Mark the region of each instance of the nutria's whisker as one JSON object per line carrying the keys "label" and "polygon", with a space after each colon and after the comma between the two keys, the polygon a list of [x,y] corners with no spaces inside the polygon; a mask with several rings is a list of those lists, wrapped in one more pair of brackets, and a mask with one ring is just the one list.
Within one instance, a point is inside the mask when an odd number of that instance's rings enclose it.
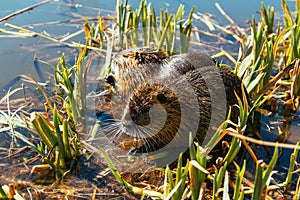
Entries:
{"label": "nutria's whisker", "polygon": [[105,133],[107,137],[112,138],[112,139],[121,137],[124,133],[124,131],[117,127],[116,126],[113,130],[113,128],[108,131]]}
{"label": "nutria's whisker", "polygon": [[[101,125],[101,129],[108,137],[115,138],[120,137],[123,133],[123,132],[121,128],[121,121],[109,120],[104,120],[103,123],[102,127]],[[106,123],[108,124],[105,124]]]}
{"label": "nutria's whisker", "polygon": [[103,119],[101,123],[120,123],[120,120],[114,119],[104,119],[104,121]]}

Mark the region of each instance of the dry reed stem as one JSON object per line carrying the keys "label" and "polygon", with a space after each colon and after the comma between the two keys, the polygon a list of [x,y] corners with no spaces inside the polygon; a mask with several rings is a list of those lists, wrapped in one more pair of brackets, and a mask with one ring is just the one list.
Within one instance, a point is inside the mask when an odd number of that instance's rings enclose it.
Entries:
{"label": "dry reed stem", "polygon": [[28,11],[45,4],[50,2],[50,0],[46,0],[44,1],[43,1],[39,3],[33,5],[20,10],[12,14],[6,16],[0,19],[0,24],[9,19],[13,17]]}
{"label": "dry reed stem", "polygon": [[85,44],[81,44],[73,42],[71,43],[67,43],[63,41],[58,40],[45,35],[20,27],[12,24],[6,23],[5,26],[16,29],[23,32],[28,33],[30,33],[34,35],[34,36],[38,36],[42,38],[46,39],[59,44],[64,45],[71,47],[76,47],[76,48],[80,47],[85,48],[85,47],[89,49],[94,50],[101,51],[105,51],[105,50],[90,46],[86,46]]}
{"label": "dry reed stem", "polygon": [[[94,21],[98,21],[98,18],[83,18],[81,19],[77,19],[61,20],[48,22],[32,24],[23,26],[24,27],[35,27],[49,25],[53,25],[67,23],[85,23],[87,21],[91,22]],[[116,18],[108,17],[100,17],[102,18],[106,21],[111,21],[116,20]]]}
{"label": "dry reed stem", "polygon": [[295,144],[290,144],[274,142],[265,141],[259,140],[246,136],[229,131],[225,133],[231,136],[239,138],[239,139],[247,141],[255,144],[267,146],[274,147],[279,146],[277,147],[291,149],[296,149],[300,150],[300,146],[294,145]]}
{"label": "dry reed stem", "polygon": [[234,25],[235,23],[231,17],[227,14],[226,13],[221,7],[220,4],[216,2],[215,5],[215,6],[219,11],[230,23]]}

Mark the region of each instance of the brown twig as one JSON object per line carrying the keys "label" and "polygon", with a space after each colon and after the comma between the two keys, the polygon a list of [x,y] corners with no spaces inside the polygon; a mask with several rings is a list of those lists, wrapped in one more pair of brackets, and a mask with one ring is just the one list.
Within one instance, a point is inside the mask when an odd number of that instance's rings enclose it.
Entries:
{"label": "brown twig", "polygon": [[57,43],[61,45],[65,45],[70,47],[74,47],[78,48],[79,47],[86,48],[98,51],[105,51],[105,50],[97,48],[98,47],[87,46],[87,47],[83,44],[72,42],[73,43],[68,43],[64,41],[61,41],[51,37],[47,36],[46,35],[35,32],[21,27],[7,23],[4,25],[10,28],[16,29],[25,33],[29,33],[33,35],[33,36],[37,36],[51,41]]}
{"label": "brown twig", "polygon": [[0,19],[0,24],[5,21],[15,16],[23,13],[27,11],[32,10],[35,8],[45,4],[49,2],[50,2],[50,0],[46,0],[41,2],[28,7],[20,10],[12,14],[6,16]]}
{"label": "brown twig", "polygon": [[[45,22],[41,23],[31,24],[23,26],[24,28],[27,27],[36,27],[38,26],[53,25],[67,23],[79,23],[83,22],[83,23],[87,21],[91,22],[92,21],[96,21],[99,19],[97,18],[85,18],[83,19],[75,19],[61,20],[49,22]],[[101,17],[101,19],[104,19],[106,21],[111,21],[116,20],[116,18],[110,17]]]}
{"label": "brown twig", "polygon": [[294,66],[298,59],[297,57],[296,59],[292,61],[294,62],[292,62],[285,68],[278,73],[257,93],[253,98],[253,99],[257,99],[260,95],[264,93],[275,83],[282,77],[282,75],[290,71]]}
{"label": "brown twig", "polygon": [[260,145],[268,146],[272,147],[276,147],[277,146],[281,148],[292,149],[300,149],[300,147],[294,144],[290,144],[274,142],[265,141],[259,140],[246,136],[239,134],[233,132],[235,131],[228,131],[225,133],[231,136],[236,137],[242,140],[248,141],[255,144]]}
{"label": "brown twig", "polygon": [[6,22],[5,26],[16,29],[23,32],[27,33],[31,33],[32,34],[43,38],[49,40],[53,42],[60,43],[62,43],[58,40],[45,35],[29,30],[18,26],[7,23]]}

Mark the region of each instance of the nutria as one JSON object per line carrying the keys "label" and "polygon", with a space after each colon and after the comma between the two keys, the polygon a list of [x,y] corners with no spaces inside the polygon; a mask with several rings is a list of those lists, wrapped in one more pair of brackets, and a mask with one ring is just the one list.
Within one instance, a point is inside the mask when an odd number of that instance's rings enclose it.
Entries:
{"label": "nutria", "polygon": [[[200,145],[207,142],[208,138],[206,137],[209,131],[213,132],[225,119],[227,115],[229,106],[237,105],[237,99],[235,95],[242,96],[241,84],[241,80],[227,68],[221,67],[209,56],[198,53],[193,53],[169,56],[152,48],[135,48],[137,49],[125,50],[118,54],[113,61],[111,68],[111,74],[107,78],[107,82],[115,88],[115,93],[113,93],[110,99],[111,105],[111,118],[104,121],[102,130],[108,136],[113,137],[114,142],[118,144],[122,149],[136,153],[144,153],[159,152],[165,152],[167,148],[170,154],[174,154],[174,158],[177,158],[178,154],[188,148],[188,143],[189,133],[192,132],[195,139]],[[237,108],[233,108],[231,116],[231,120],[237,123],[237,117],[239,113]]]}

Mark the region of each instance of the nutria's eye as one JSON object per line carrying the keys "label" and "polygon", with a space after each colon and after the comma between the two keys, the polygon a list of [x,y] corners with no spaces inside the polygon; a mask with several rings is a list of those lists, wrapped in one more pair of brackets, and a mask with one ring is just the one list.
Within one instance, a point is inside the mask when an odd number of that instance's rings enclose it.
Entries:
{"label": "nutria's eye", "polygon": [[161,103],[166,103],[167,101],[167,97],[163,94],[161,93],[157,95],[157,100]]}
{"label": "nutria's eye", "polygon": [[107,75],[105,79],[106,83],[107,83],[114,87],[115,87],[115,79],[113,75],[108,75],[108,77]]}

